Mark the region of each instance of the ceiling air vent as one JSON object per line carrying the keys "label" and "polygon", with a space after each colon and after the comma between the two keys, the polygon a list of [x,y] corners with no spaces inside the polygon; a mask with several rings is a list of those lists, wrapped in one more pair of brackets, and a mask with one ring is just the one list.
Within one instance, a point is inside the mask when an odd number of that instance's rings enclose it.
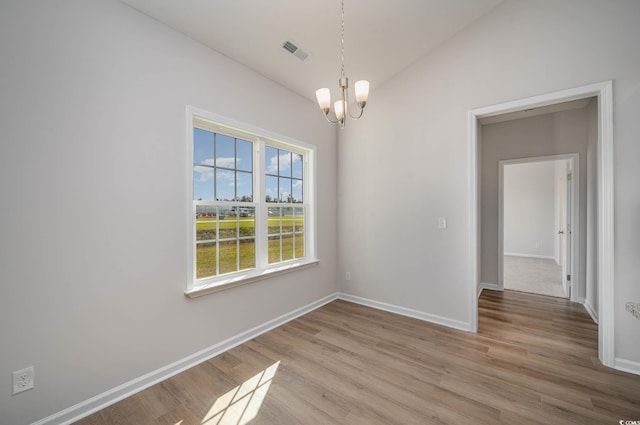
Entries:
{"label": "ceiling air vent", "polygon": [[285,41],[282,46],[285,50],[292,54],[296,57],[302,61],[306,60],[309,57],[310,53],[304,49],[296,45],[290,41]]}

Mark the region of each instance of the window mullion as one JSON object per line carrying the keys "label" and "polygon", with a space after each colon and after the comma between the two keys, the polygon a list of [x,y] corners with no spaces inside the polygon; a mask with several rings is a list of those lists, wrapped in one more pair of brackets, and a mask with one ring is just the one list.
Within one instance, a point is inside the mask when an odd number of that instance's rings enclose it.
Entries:
{"label": "window mullion", "polygon": [[263,140],[258,138],[255,143],[254,168],[254,185],[257,189],[256,198],[257,196],[256,221],[256,228],[255,232],[256,236],[256,264],[258,268],[265,268],[268,264],[268,209],[265,198],[266,191],[265,164],[265,144]]}
{"label": "window mullion", "polygon": [[238,213],[236,223],[236,271],[240,271],[240,216],[240,210],[238,207]]}
{"label": "window mullion", "polygon": [[220,274],[219,271],[219,263],[220,265],[219,257],[220,249],[219,245],[220,235],[219,219],[220,213],[220,209],[217,205],[216,208],[216,238],[215,242],[216,250],[216,271],[215,275],[217,276]]}
{"label": "window mullion", "polygon": [[279,247],[280,245],[279,252],[280,256],[279,257],[279,261],[282,262],[283,258],[282,254],[283,244],[283,209],[284,208],[280,207],[279,211],[279,215],[280,219],[279,222],[280,226],[279,231]]}
{"label": "window mullion", "polygon": [[213,133],[214,140],[213,149],[213,156],[214,160],[213,165],[213,179],[212,177],[213,185],[213,200],[218,200],[217,187],[217,173],[216,168],[217,164],[215,160],[216,155],[217,143],[218,134],[217,133]]}
{"label": "window mullion", "polygon": [[312,170],[311,170],[313,158],[312,158],[310,154],[303,156],[303,188],[304,228],[303,232],[304,242],[305,256],[315,257],[315,224],[316,226],[315,208],[306,208],[310,204],[315,205],[315,187],[312,188],[312,184],[315,185],[315,178],[311,179]]}

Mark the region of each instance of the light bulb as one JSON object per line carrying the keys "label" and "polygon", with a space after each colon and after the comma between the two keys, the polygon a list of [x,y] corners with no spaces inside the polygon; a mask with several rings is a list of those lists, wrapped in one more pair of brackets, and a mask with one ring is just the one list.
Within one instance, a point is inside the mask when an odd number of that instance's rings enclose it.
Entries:
{"label": "light bulb", "polygon": [[321,110],[326,111],[325,113],[327,113],[330,107],[331,101],[330,97],[331,97],[329,88],[321,88],[316,91],[316,98],[319,106]]}
{"label": "light bulb", "polygon": [[360,80],[355,83],[355,92],[356,100],[359,105],[366,102],[368,98],[369,90],[369,82],[365,80]]}
{"label": "light bulb", "polygon": [[344,117],[344,104],[342,100],[339,100],[334,103],[334,110],[338,121],[343,121]]}

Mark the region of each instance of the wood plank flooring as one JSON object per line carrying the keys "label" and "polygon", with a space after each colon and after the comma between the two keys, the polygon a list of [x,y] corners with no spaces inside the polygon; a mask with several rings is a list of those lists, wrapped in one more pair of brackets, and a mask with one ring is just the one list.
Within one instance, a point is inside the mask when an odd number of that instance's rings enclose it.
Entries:
{"label": "wood plank flooring", "polygon": [[484,291],[479,302],[479,334],[471,334],[343,301],[335,301],[184,372],[77,422],[82,425],[134,425],[313,424],[545,424],[618,424],[620,420],[640,420],[640,377],[603,367],[597,359],[597,328],[582,306],[563,299],[508,291],[500,292]]}

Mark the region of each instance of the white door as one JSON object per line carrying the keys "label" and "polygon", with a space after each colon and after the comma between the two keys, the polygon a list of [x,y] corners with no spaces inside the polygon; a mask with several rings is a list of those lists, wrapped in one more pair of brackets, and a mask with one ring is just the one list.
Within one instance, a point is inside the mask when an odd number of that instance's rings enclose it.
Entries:
{"label": "white door", "polygon": [[566,174],[561,177],[557,183],[558,223],[558,255],[559,263],[562,267],[562,284],[565,295],[569,298],[571,297],[571,281],[572,259],[572,239],[571,235],[572,227],[572,211],[573,189],[571,168],[572,162],[567,160],[567,165]]}
{"label": "white door", "polygon": [[564,250],[563,273],[563,285],[567,297],[571,298],[571,292],[572,284],[571,280],[572,276],[572,237],[573,195],[573,189],[572,172],[569,170],[566,181],[565,200],[565,216],[564,239]]}
{"label": "white door", "polygon": [[567,282],[566,278],[567,274],[566,259],[566,236],[565,232],[566,226],[566,200],[567,198],[566,193],[567,185],[566,180],[567,170],[565,169],[562,176],[557,180],[557,196],[556,200],[557,204],[558,214],[557,218],[558,242],[558,264],[562,267],[561,274],[562,286],[566,296],[567,291]]}

